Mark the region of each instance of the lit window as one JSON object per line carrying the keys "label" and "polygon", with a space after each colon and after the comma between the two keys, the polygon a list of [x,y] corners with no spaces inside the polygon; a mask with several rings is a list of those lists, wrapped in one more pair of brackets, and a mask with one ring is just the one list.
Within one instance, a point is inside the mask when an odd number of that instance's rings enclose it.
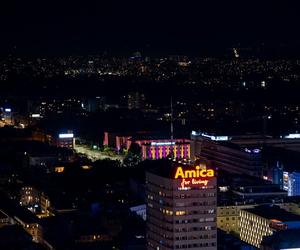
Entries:
{"label": "lit window", "polygon": [[176,215],[185,215],[187,213],[184,211],[176,211]]}

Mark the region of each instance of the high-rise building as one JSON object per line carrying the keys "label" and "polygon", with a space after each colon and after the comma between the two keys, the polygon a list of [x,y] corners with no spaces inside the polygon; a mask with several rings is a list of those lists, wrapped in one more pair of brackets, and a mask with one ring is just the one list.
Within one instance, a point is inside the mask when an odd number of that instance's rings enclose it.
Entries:
{"label": "high-rise building", "polygon": [[156,166],[150,166],[146,174],[147,210],[147,246],[148,250],[188,249],[193,250],[199,249],[208,250],[217,250],[217,227],[216,223],[217,195],[216,179],[214,170],[204,164],[196,164],[192,165],[164,160],[159,160],[148,163]]}

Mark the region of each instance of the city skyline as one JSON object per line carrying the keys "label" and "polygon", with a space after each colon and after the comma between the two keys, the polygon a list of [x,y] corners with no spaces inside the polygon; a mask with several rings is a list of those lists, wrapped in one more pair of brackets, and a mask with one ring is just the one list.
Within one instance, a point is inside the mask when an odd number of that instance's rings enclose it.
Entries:
{"label": "city skyline", "polygon": [[300,248],[300,35],[298,26],[300,19],[296,3],[267,1],[128,1],[98,0],[82,1],[20,1],[10,0],[0,6],[0,249],[7,250],[199,250],[291,250]]}

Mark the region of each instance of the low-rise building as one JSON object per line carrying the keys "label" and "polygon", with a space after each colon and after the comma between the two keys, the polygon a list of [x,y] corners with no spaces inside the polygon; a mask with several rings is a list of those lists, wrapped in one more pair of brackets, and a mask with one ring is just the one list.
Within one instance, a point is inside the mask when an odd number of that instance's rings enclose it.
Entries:
{"label": "low-rise building", "polygon": [[274,205],[262,205],[251,208],[240,210],[240,239],[256,247],[260,247],[264,236],[269,236],[278,231],[296,228],[300,228],[300,215],[296,215],[286,211],[278,206]]}
{"label": "low-rise building", "polygon": [[190,159],[191,154],[190,151],[190,139],[178,138],[170,139],[167,134],[161,135],[160,133],[143,131],[139,131],[137,132],[119,133],[115,133],[105,132],[104,135],[103,145],[114,148],[116,151],[120,151],[122,148],[128,150],[132,143],[136,143],[141,147],[142,155],[143,160],[148,159],[159,159],[166,158],[169,156],[180,159]]}
{"label": "low-rise building", "polygon": [[227,136],[213,136],[202,133],[197,133],[193,131],[191,138],[191,156],[192,160],[195,159],[201,159],[201,158],[212,161],[213,165],[218,168],[220,168],[229,172],[233,173],[250,175],[251,176],[262,177],[263,164],[262,162],[260,149],[255,147],[248,147],[236,144],[229,140],[230,138]]}
{"label": "low-rise building", "polygon": [[230,233],[235,235],[238,236],[240,232],[240,213],[241,209],[253,208],[256,205],[233,205],[231,206],[218,206],[217,211],[217,224],[218,228],[226,232],[226,233]]}
{"label": "low-rise building", "polygon": [[10,220],[9,216],[0,210],[0,228],[3,226],[8,225],[10,224]]}
{"label": "low-rise building", "polygon": [[43,241],[43,232],[39,219],[32,213],[27,209],[23,207],[22,207],[10,200],[5,197],[1,196],[0,199],[0,209],[9,219],[12,225],[13,224],[17,224],[23,227],[25,231],[27,231],[32,237],[33,241],[37,242],[38,243],[42,243]]}

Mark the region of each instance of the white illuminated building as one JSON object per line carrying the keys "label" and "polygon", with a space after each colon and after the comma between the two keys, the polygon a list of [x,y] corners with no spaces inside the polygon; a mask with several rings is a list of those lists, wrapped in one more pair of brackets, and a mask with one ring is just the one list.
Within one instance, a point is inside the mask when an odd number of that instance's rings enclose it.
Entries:
{"label": "white illuminated building", "polygon": [[57,146],[62,147],[74,148],[75,142],[74,134],[71,132],[67,132],[69,133],[60,133],[58,136],[57,142]]}

